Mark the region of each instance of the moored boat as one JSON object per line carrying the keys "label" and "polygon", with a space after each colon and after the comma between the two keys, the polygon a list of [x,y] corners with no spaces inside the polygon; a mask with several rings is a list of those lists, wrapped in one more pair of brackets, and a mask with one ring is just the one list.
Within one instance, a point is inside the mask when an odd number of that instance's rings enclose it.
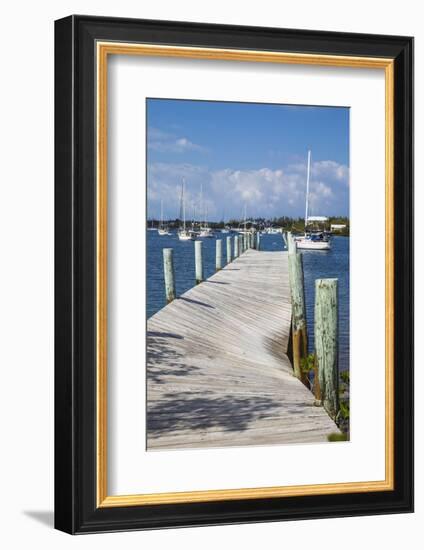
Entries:
{"label": "moored boat", "polygon": [[206,205],[205,208],[203,202],[203,185],[201,185],[200,198],[200,208],[201,212],[204,208],[204,219],[203,223],[200,225],[198,235],[196,235],[200,238],[214,238],[214,234],[213,230],[209,227],[207,219],[208,215],[207,209]]}
{"label": "moored boat", "polygon": [[184,193],[185,189],[185,181],[183,177],[182,183],[181,196],[180,209],[182,212],[183,223],[180,227],[178,231],[178,239],[182,241],[195,240],[196,236],[194,232],[187,229],[186,224],[186,216],[185,197]]}
{"label": "moored boat", "polygon": [[171,235],[171,234],[167,225],[164,224],[163,217],[163,200],[161,200],[161,215],[160,224],[158,228],[158,234],[161,236],[167,236]]}
{"label": "moored boat", "polygon": [[313,250],[331,250],[331,245],[329,233],[325,231],[325,225],[329,218],[322,216],[309,216],[308,208],[309,206],[309,190],[310,176],[311,152],[309,149],[308,153],[307,170],[306,193],[305,218],[305,232],[303,236],[295,237],[295,244],[298,249]]}
{"label": "moored boat", "polygon": [[301,238],[295,240],[296,246],[298,249],[317,250],[329,250],[331,247],[330,241],[325,239],[322,233],[311,233],[307,234]]}
{"label": "moored boat", "polygon": [[199,238],[212,238],[214,237],[214,233],[210,227],[206,226],[202,226],[198,234]]}

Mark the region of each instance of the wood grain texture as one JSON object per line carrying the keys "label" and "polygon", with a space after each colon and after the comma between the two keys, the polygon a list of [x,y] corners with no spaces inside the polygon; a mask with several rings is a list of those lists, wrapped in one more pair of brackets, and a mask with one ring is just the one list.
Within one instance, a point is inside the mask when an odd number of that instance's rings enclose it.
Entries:
{"label": "wood grain texture", "polygon": [[173,248],[163,248],[163,264],[164,270],[165,292],[167,304],[171,302],[175,299],[176,295],[175,286],[175,281],[173,259]]}
{"label": "wood grain texture", "polygon": [[292,366],[286,354],[292,315],[288,277],[287,252],[260,252],[251,249],[207,280],[193,288],[152,316],[147,322],[147,449],[194,448],[327,441],[327,435],[337,431],[337,427],[322,408],[314,406],[314,396],[293,374]]}
{"label": "wood grain texture", "polygon": [[289,249],[288,256],[289,277],[291,293],[292,313],[293,349],[293,364],[295,376],[304,382],[307,382],[307,377],[302,370],[302,359],[306,358],[308,349],[307,342],[306,310],[304,292],[304,283],[302,254],[298,254],[292,235],[289,233],[289,240],[292,244]]}
{"label": "wood grain texture", "polygon": [[323,404],[328,413],[331,417],[335,418],[339,410],[339,382],[338,359],[338,338],[337,334],[338,322],[338,317],[337,313],[338,309],[338,279],[317,279],[315,282],[315,344],[318,369],[318,375]]}
{"label": "wood grain texture", "polygon": [[195,246],[195,276],[196,284],[198,284],[202,282],[204,277],[203,274],[203,270],[202,247],[202,241],[197,240],[194,244]]}

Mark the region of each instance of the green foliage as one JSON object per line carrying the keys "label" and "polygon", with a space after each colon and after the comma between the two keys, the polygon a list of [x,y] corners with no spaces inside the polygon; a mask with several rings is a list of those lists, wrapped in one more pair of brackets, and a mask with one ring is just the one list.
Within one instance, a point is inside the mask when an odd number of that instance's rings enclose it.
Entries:
{"label": "green foliage", "polygon": [[342,420],[348,421],[350,417],[350,405],[349,396],[350,376],[348,371],[344,371],[340,373],[340,384],[339,388],[340,400],[340,411],[339,413]]}
{"label": "green foliage", "polygon": [[301,359],[300,364],[302,372],[309,375],[313,370],[314,369],[315,361],[315,354],[311,353],[311,354],[307,355],[307,357]]}
{"label": "green foliage", "polygon": [[349,400],[347,399],[340,399],[340,415],[343,420],[348,420],[350,417],[350,409]]}
{"label": "green foliage", "polygon": [[[339,394],[339,411],[335,420],[342,433],[329,434],[328,439],[330,441],[345,441],[349,439],[350,419],[350,405],[349,394],[350,378],[348,370],[340,373]],[[313,384],[310,376],[314,371],[316,361],[316,357],[314,353],[312,353],[301,359],[300,364],[302,372],[307,375],[309,383],[312,389]]]}
{"label": "green foliage", "polygon": [[348,387],[350,382],[350,378],[349,371],[344,371],[340,373],[340,379],[343,384]]}
{"label": "green foliage", "polygon": [[343,441],[348,441],[349,439],[349,437],[347,433],[332,433],[327,436],[328,441],[332,442]]}
{"label": "green foliage", "polygon": [[[278,216],[271,218],[260,217],[252,218],[248,220],[253,223],[258,230],[268,226],[274,226],[281,227],[286,231],[291,231],[295,233],[303,233],[305,228],[304,218],[300,217],[295,218],[287,216]],[[328,218],[328,230],[331,224],[347,225],[345,228],[333,234],[343,236],[349,236],[350,226],[350,222],[348,217],[338,216],[333,216]],[[224,220],[216,221],[208,220],[209,226],[213,229],[221,229],[226,225],[233,227],[237,227],[244,223],[244,219],[231,218],[225,224]],[[174,229],[180,226],[180,218],[170,219],[165,220],[169,227]],[[149,227],[159,227],[159,220],[154,217],[148,217],[148,223]]]}
{"label": "green foliage", "polygon": [[350,428],[350,401],[349,396],[350,380],[349,371],[344,371],[340,373],[339,396],[339,411],[336,420],[337,425],[338,425],[342,432],[348,435]]}

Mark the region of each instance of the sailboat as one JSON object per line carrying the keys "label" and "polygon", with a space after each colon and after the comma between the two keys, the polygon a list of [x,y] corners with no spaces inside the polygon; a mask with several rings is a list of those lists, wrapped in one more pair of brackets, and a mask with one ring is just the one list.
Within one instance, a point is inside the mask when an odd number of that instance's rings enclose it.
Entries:
{"label": "sailboat", "polygon": [[154,227],[153,223],[153,219],[151,219],[151,225],[147,227],[147,230],[150,231],[156,231],[156,229],[158,228]]}
{"label": "sailboat", "polygon": [[[238,233],[243,234],[252,233],[253,231],[253,227],[252,222],[247,219],[247,207],[245,203],[244,208],[244,220],[243,222],[239,224],[239,227],[237,231]],[[251,224],[251,225],[250,229],[247,228],[247,224]],[[244,225],[242,229],[241,225]]]}
{"label": "sailboat", "polygon": [[225,211],[223,212],[222,221],[223,219],[222,223],[224,224],[224,228],[222,230],[221,228],[221,233],[226,234],[230,233],[230,229],[229,225],[226,225],[225,222]]}
{"label": "sailboat", "polygon": [[180,204],[182,212],[183,224],[178,231],[178,236],[179,240],[186,241],[191,240],[195,240],[195,234],[186,228],[186,215],[185,198],[184,194],[185,188],[185,182],[184,177],[182,181],[181,200],[181,204]]}
{"label": "sailboat", "polygon": [[190,233],[196,237],[198,236],[199,231],[196,227],[196,205],[197,204],[193,203],[193,215],[191,224],[191,228]]}
{"label": "sailboat", "polygon": [[207,220],[206,222],[207,216],[207,210],[206,208],[205,220],[203,224],[200,228],[199,237],[204,238],[213,238],[214,234],[212,230],[208,225]]}
{"label": "sailboat", "polygon": [[329,219],[323,216],[317,216],[311,217],[308,212],[309,204],[309,190],[310,176],[311,152],[309,149],[308,153],[307,170],[306,193],[305,218],[305,231],[304,235],[295,239],[295,242],[298,249],[315,250],[328,250],[331,248],[331,244],[326,233],[322,230],[308,230],[308,226],[311,223],[325,223]]}
{"label": "sailboat", "polygon": [[161,236],[167,236],[172,234],[169,231],[168,226],[164,225],[163,216],[163,200],[161,200],[161,213],[160,224],[158,228],[158,234]]}
{"label": "sailboat", "polygon": [[[210,227],[208,226],[207,217],[207,206],[205,209],[205,215],[203,225],[200,226],[200,230],[198,236],[201,238],[213,238],[214,234]],[[200,199],[201,207],[200,207],[202,210],[203,202],[203,187],[201,184],[201,194]]]}

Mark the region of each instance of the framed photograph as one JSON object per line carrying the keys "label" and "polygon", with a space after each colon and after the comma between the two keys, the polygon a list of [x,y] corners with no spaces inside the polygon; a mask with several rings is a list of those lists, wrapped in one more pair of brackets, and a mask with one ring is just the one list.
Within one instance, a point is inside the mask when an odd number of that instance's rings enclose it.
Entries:
{"label": "framed photograph", "polygon": [[413,510],[413,38],[405,37],[72,16],[55,23],[55,404],[55,526],[71,534],[111,531],[405,512]]}

